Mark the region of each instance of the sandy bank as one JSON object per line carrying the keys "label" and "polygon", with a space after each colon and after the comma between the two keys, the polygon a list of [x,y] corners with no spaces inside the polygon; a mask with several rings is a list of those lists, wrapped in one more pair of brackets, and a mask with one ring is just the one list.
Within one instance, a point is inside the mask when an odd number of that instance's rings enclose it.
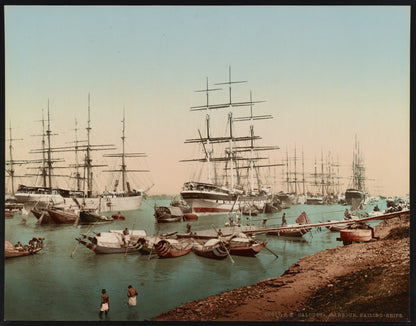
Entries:
{"label": "sandy bank", "polygon": [[326,250],[301,259],[279,277],[267,279],[256,284],[210,296],[204,299],[190,302],[171,311],[156,316],[151,320],[183,320],[251,321],[301,320],[338,321],[407,321],[409,317],[409,271],[410,267],[409,246],[409,218],[395,218],[381,222],[376,228],[374,236],[380,239],[365,243],[357,243]]}

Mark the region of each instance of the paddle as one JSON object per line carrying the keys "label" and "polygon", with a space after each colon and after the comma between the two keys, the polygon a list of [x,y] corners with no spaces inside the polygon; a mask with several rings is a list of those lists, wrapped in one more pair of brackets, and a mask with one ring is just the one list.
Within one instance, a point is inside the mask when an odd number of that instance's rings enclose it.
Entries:
{"label": "paddle", "polygon": [[263,247],[274,255],[277,257],[275,258],[279,258],[280,257],[266,246]]}
{"label": "paddle", "polygon": [[218,237],[218,238],[223,245],[224,245],[224,249],[226,250],[227,254],[229,257],[232,263],[234,264],[234,261],[231,256],[227,248],[226,249],[226,245],[225,243],[218,234],[219,233],[216,229],[214,225],[213,224],[211,225],[215,232],[217,233]]}
{"label": "paddle", "polygon": [[[127,241],[126,251],[125,252],[125,256],[126,256],[128,251],[129,241]],[[135,224],[133,224],[132,230],[134,230],[134,228]]]}
{"label": "paddle", "polygon": [[[78,242],[75,247],[73,251],[74,252],[72,252],[70,257],[72,258],[74,255],[78,247],[80,242],[78,240]],[[93,226],[92,224],[87,231],[86,234],[88,234],[91,230]]]}
{"label": "paddle", "polygon": [[39,219],[36,223],[37,224],[42,224],[43,219],[46,212],[47,211],[43,211]]}
{"label": "paddle", "polygon": [[78,213],[77,217],[73,225],[74,226],[76,227],[78,225],[80,217],[80,213]]}

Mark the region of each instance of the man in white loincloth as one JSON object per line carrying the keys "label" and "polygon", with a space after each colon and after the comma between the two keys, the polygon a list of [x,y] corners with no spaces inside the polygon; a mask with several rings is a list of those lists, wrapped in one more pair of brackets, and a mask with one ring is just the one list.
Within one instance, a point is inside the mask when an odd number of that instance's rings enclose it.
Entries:
{"label": "man in white loincloth", "polygon": [[107,314],[109,310],[109,297],[106,293],[106,290],[104,289],[102,289],[101,303],[100,312],[100,318],[101,316],[104,311],[107,316]]}
{"label": "man in white loincloth", "polygon": [[131,306],[136,306],[136,297],[138,294],[137,290],[130,285],[129,284],[127,295],[129,299],[128,304]]}

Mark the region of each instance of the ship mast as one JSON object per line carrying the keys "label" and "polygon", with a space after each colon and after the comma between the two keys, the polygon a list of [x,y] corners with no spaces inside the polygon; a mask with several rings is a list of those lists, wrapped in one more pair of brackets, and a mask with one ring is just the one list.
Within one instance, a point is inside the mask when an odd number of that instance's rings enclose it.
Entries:
{"label": "ship mast", "polygon": [[[147,154],[143,153],[126,153],[125,148],[125,141],[127,137],[125,135],[125,113],[123,109],[122,130],[122,134],[121,138],[122,142],[122,152],[120,153],[105,154],[104,157],[117,157],[121,158],[121,165],[120,169],[109,170],[105,170],[102,172],[121,172],[122,186],[122,191],[130,194],[131,192],[130,184],[127,180],[127,172],[151,172],[148,170],[137,170],[127,169],[126,158],[137,157],[147,157]],[[116,180],[115,191],[118,185],[118,180]]]}
{"label": "ship mast", "polygon": [[17,160],[13,160],[13,149],[12,142],[18,140],[24,140],[22,139],[13,139],[12,136],[12,130],[11,123],[10,121],[9,132],[9,136],[10,138],[8,139],[9,143],[9,155],[10,159],[4,163],[9,166],[8,170],[6,167],[6,172],[7,172],[11,179],[11,195],[15,195],[14,181],[15,176],[16,178],[15,172],[14,165],[19,165],[27,163],[26,161]]}

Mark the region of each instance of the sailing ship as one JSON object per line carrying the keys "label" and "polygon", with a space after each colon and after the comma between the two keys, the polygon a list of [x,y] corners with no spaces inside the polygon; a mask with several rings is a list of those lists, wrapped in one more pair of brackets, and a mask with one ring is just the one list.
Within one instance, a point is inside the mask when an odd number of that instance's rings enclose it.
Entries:
{"label": "sailing ship", "polygon": [[359,144],[357,140],[357,136],[355,136],[355,143],[353,155],[353,159],[352,172],[353,170],[352,180],[349,188],[345,192],[345,200],[347,205],[351,205],[353,200],[353,199],[358,200],[363,203],[365,199],[365,169],[362,156],[360,152]]}
{"label": "sailing ship", "polygon": [[[196,92],[205,92],[207,100],[206,105],[191,107],[191,111],[206,111],[206,134],[204,138],[198,129],[199,138],[186,140],[185,143],[201,143],[206,157],[194,159],[184,160],[180,162],[206,162],[208,182],[192,181],[186,182],[181,193],[182,198],[186,201],[195,213],[224,213],[232,210],[237,211],[242,207],[248,205],[257,207],[262,210],[266,203],[271,201],[273,197],[268,186],[261,183],[259,172],[260,168],[275,166],[281,164],[258,164],[259,160],[268,159],[268,157],[258,157],[257,152],[280,149],[276,146],[256,146],[254,141],[262,138],[254,134],[254,120],[272,119],[272,115],[253,115],[253,105],[262,101],[253,102],[251,91],[249,101],[243,102],[233,102],[231,96],[231,85],[246,81],[231,81],[231,68],[229,68],[229,81],[224,83],[218,83],[214,85],[229,85],[229,102],[224,104],[209,104],[209,92],[221,89],[219,88],[210,88],[207,80],[205,89]],[[210,110],[229,109],[227,127],[230,133],[225,136],[215,137],[211,136],[210,117]],[[233,123],[242,121],[250,121],[249,136],[234,136]],[[234,117],[230,109],[244,106],[250,106],[250,116],[244,117]],[[219,163],[225,163],[225,177],[219,176],[217,169]],[[226,146],[223,153],[214,155],[214,145],[217,149],[221,144]],[[234,205],[238,197],[240,204]],[[245,177],[248,183],[243,185]],[[244,142],[248,144],[238,146]],[[257,182],[255,186],[255,173]]]}
{"label": "sailing ship", "polygon": [[[130,183],[127,179],[127,172],[149,172],[149,170],[127,170],[126,158],[137,157],[146,157],[145,153],[125,153],[125,118],[123,113],[122,128],[122,153],[103,155],[106,157],[116,157],[121,158],[121,169],[107,170],[103,172],[121,172],[121,191],[116,188],[120,185],[117,179],[113,191],[106,191],[100,194],[93,192],[93,167],[101,167],[106,165],[92,164],[91,152],[99,150],[111,150],[116,149],[111,145],[92,145],[90,141],[91,124],[90,115],[90,96],[88,96],[88,112],[87,139],[87,145],[79,145],[77,137],[75,146],[52,148],[50,138],[52,131],[50,130],[49,105],[48,106],[48,126],[46,132],[43,120],[42,149],[30,151],[33,153],[42,153],[42,159],[32,161],[42,164],[40,174],[43,181],[43,186],[32,186],[20,185],[15,195],[18,202],[24,203],[27,211],[29,211],[36,205],[40,208],[53,205],[62,209],[77,207],[93,208],[101,212],[135,210],[140,208],[142,200],[145,195],[145,190],[141,189],[131,189]],[[52,178],[58,175],[53,175],[54,163],[62,160],[52,158],[52,152],[74,151],[76,154],[80,151],[85,152],[84,161],[81,165],[76,162],[75,166],[77,170],[75,176],[77,183],[76,190],[71,190],[52,186]],[[84,168],[84,178],[79,172],[78,168]],[[86,184],[86,189],[81,189],[81,180]],[[46,137],[48,141],[47,147],[45,139]]]}

